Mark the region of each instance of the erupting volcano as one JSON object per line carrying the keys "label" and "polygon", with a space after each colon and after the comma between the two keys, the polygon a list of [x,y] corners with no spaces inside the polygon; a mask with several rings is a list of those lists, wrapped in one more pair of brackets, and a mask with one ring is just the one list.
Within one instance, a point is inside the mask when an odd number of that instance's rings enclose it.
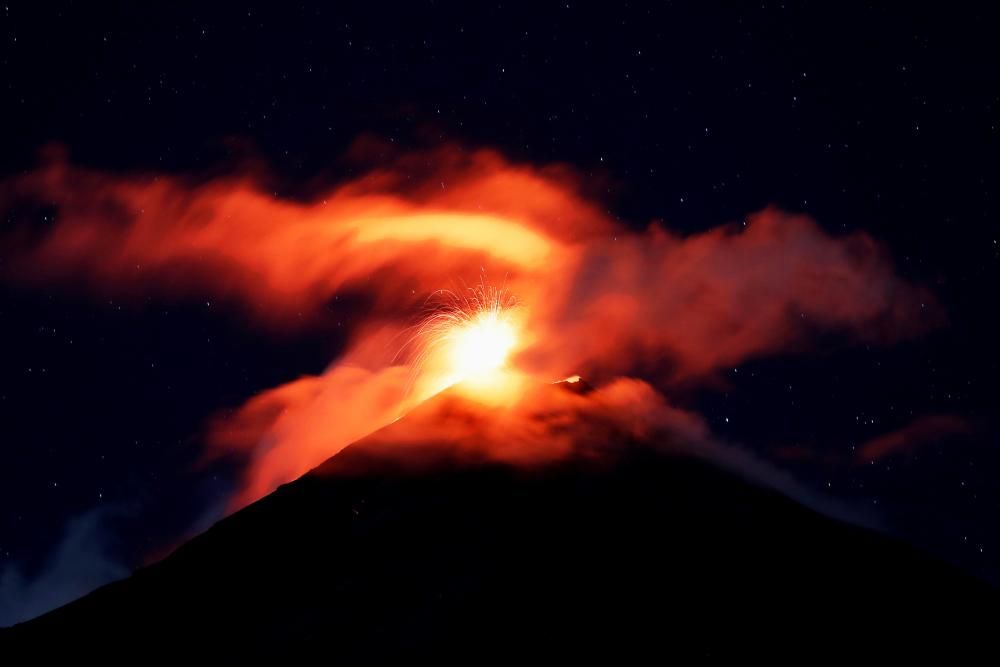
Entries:
{"label": "erupting volcano", "polygon": [[[929,605],[995,604],[993,593],[936,561],[844,521],[858,520],[853,512],[715,431],[690,397],[691,387],[723,387],[725,369],[784,350],[803,350],[825,330],[871,346],[917,335],[940,323],[935,300],[927,290],[898,276],[880,245],[864,233],[832,236],[806,217],[768,208],[743,222],[682,236],[656,221],[640,231],[625,227],[584,196],[572,169],[513,164],[495,152],[448,147],[395,159],[309,200],[280,200],[243,175],[197,183],[169,176],[125,177],[72,167],[61,156],[5,185],[10,202],[43,201],[60,213],[44,232],[12,237],[22,253],[3,270],[25,284],[66,284],[127,299],[146,293],[172,299],[215,299],[263,329],[287,332],[326,327],[347,331],[341,351],[323,371],[294,377],[216,414],[207,427],[205,461],[235,460],[241,470],[224,519],[159,563],[3,635],[19,648],[65,642],[94,644],[115,636],[157,647],[181,635],[191,645],[235,646],[242,652],[324,649],[337,656],[377,658],[448,653],[473,659],[488,645],[516,657],[538,650],[557,656],[634,653],[667,641],[680,655],[768,653],[774,628],[781,628],[783,653],[833,639],[811,622],[861,598],[878,600],[855,613],[883,629],[920,625]],[[756,608],[762,599],[778,605],[768,616]],[[470,279],[472,288],[441,288]]]}
{"label": "erupting volcano", "polygon": [[990,3],[618,2],[62,2],[0,3],[0,409],[0,666],[158,660],[405,665],[727,663],[997,664],[1000,611],[1000,393],[1000,321],[993,304],[1000,278],[1000,49]]}

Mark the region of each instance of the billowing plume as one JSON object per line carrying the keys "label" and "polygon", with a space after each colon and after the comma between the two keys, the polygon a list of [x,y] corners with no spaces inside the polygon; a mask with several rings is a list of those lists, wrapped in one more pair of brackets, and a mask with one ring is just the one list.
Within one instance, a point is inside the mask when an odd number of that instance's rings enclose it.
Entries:
{"label": "billowing plume", "polygon": [[324,306],[344,294],[363,301],[365,317],[352,321],[347,351],[320,375],[300,378],[251,398],[242,408],[213,422],[209,438],[215,450],[245,452],[250,466],[237,504],[246,503],[308,470],[349,443],[391,422],[428,396],[434,384],[400,352],[429,297],[442,288],[460,289],[488,278],[518,297],[520,329],[510,365],[527,377],[546,382],[578,372],[598,384],[633,375],[662,390],[753,358],[805,347],[816,332],[834,331],[856,340],[884,342],[919,333],[941,317],[931,295],[897,276],[883,249],[865,233],[833,237],[808,218],[768,208],[741,222],[682,237],[656,222],[639,231],[619,223],[582,193],[581,180],[566,166],[540,167],[512,163],[493,151],[451,147],[384,158],[380,165],[304,200],[280,199],[247,174],[199,181],[165,174],[120,175],[77,168],[60,157],[1,187],[1,205],[8,209],[27,201],[55,208],[55,220],[45,231],[8,229],[6,278],[27,283],[81,285],[99,293],[228,299],[267,327],[308,328],[324,316]]}

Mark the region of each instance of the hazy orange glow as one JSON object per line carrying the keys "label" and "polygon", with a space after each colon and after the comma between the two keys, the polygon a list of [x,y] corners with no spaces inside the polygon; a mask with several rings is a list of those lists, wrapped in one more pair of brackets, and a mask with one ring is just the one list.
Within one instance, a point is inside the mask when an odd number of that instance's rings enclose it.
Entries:
{"label": "hazy orange glow", "polygon": [[[278,197],[258,173],[203,179],[164,174],[118,175],[77,168],[57,154],[36,171],[0,184],[0,208],[20,211],[26,201],[56,209],[55,221],[40,230],[10,222],[2,239],[6,257],[1,276],[25,284],[60,285],[120,298],[196,298],[243,312],[262,326],[287,332],[339,322],[348,333],[347,346],[325,371],[264,391],[212,423],[208,437],[216,452],[237,452],[248,461],[245,484],[234,504],[246,503],[305,472],[351,442],[392,423],[429,397],[453,385],[513,419],[506,434],[515,441],[536,442],[523,405],[526,388],[578,373],[594,386],[636,387],[618,378],[639,375],[644,392],[665,392],[681,383],[711,380],[722,369],[773,353],[806,347],[816,332],[835,331],[854,339],[878,342],[915,334],[937,323],[939,315],[928,292],[898,277],[881,246],[864,233],[833,237],[808,218],[768,208],[739,223],[681,236],[656,221],[643,229],[623,225],[586,194],[587,182],[568,167],[513,164],[495,152],[450,146],[407,155],[366,139],[350,152],[362,176],[295,198]],[[458,301],[423,314],[442,289],[459,284],[480,285],[487,293],[452,290]],[[599,399],[577,397],[566,402],[603,411]],[[644,402],[666,411],[664,399]]]}

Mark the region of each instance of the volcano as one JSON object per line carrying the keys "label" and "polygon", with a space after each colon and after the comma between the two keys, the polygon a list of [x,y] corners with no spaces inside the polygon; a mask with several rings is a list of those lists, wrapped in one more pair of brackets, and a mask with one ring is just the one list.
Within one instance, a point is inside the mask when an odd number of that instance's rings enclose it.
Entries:
{"label": "volcano", "polygon": [[[4,652],[149,655],[175,651],[259,656],[320,655],[332,661],[375,661],[429,657],[479,662],[502,659],[774,656],[796,658],[859,654],[872,649],[891,654],[968,653],[989,648],[999,600],[995,589],[891,538],[826,517],[705,460],[597,429],[607,443],[528,465],[479,456],[474,437],[493,438],[490,410],[448,391],[392,425],[346,448],[313,471],[216,524],[162,560],[62,608],[0,633]],[[465,424],[460,442],[438,433],[413,438],[414,426],[428,419]],[[576,381],[545,390],[577,394],[589,388]]]}

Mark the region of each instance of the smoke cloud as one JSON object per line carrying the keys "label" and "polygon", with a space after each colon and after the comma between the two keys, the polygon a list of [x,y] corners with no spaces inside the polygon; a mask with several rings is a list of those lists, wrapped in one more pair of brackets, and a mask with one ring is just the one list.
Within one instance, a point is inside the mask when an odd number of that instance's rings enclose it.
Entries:
{"label": "smoke cloud", "polygon": [[[321,190],[306,200],[278,198],[250,173],[200,181],[164,174],[124,175],[82,169],[57,156],[33,172],[2,185],[0,205],[9,208],[27,201],[53,207],[56,219],[46,230],[11,228],[3,239],[12,260],[3,268],[7,279],[31,284],[84,286],[95,293],[223,300],[235,304],[266,328],[301,329],[322,322],[332,301],[346,295],[365,305],[351,321],[347,350],[321,374],[299,378],[250,398],[243,407],[214,419],[208,432],[211,452],[237,453],[248,460],[246,478],[233,506],[244,505],[310,469],[351,442],[392,423],[429,395],[425,378],[399,355],[415,318],[435,290],[479,282],[484,275],[501,282],[523,304],[522,329],[511,366],[521,375],[543,384],[575,373],[590,379],[600,390],[560,418],[584,420],[594,411],[643,409],[689,440],[711,441],[697,416],[675,411],[664,397],[676,383],[704,380],[720,369],[768,355],[806,349],[817,333],[835,332],[855,341],[884,343],[918,334],[941,322],[933,295],[899,277],[882,247],[864,232],[833,237],[807,217],[766,208],[742,221],[684,237],[655,221],[639,232],[620,223],[584,194],[584,182],[566,165],[539,167],[511,162],[496,152],[448,146],[433,151],[387,156],[359,176]],[[488,439],[493,456],[562,456],[571,445],[545,419],[544,438],[527,437],[540,423],[513,410],[505,418],[508,440]],[[370,144],[356,149],[370,160]]]}
{"label": "smoke cloud", "polygon": [[10,565],[0,573],[0,627],[12,625],[29,619],[78,598],[107,583],[123,578],[129,574],[129,569],[112,556],[110,549],[112,540],[108,523],[115,511],[99,506],[69,521],[63,536],[38,573],[32,576],[25,575],[16,565]]}

